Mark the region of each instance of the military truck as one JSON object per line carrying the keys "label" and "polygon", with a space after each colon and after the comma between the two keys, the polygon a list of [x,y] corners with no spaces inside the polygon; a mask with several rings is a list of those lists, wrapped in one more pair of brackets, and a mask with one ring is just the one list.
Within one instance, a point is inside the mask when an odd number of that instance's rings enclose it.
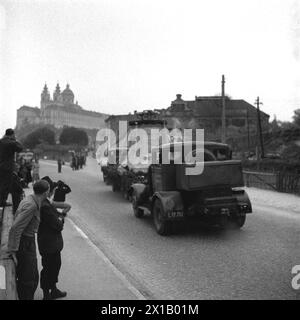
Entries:
{"label": "military truck", "polygon": [[120,148],[116,146],[114,146],[108,150],[108,154],[107,165],[105,169],[105,173],[103,171],[103,179],[105,174],[105,180],[106,184],[108,184],[112,185],[112,190],[115,192],[120,190],[120,177],[119,168],[123,161],[121,160],[126,157],[128,150],[128,148]]}
{"label": "military truck", "polygon": [[[150,162],[148,158],[152,154],[147,154],[149,155],[144,155],[145,159],[144,159],[138,164],[133,164],[127,159],[123,161],[118,160],[116,166],[110,166],[109,180],[112,185],[113,191],[121,191],[125,199],[130,199],[130,195],[129,191],[132,184],[139,182],[144,183],[147,177],[148,167]],[[151,146],[151,142],[150,137],[151,133],[151,129],[161,129],[165,127],[166,121],[159,118],[159,113],[148,110],[143,110],[145,111],[135,113],[135,119],[128,121],[128,134],[134,129],[141,128],[145,130],[149,138],[148,141],[149,142],[148,149],[150,150]],[[127,141],[128,145],[127,153],[134,141]],[[123,148],[122,152],[127,152]],[[118,154],[116,159],[119,159]]]}
{"label": "military truck", "polygon": [[[184,220],[199,220],[223,228],[229,225],[240,229],[245,223],[247,214],[252,212],[251,203],[246,192],[241,188],[244,186],[241,161],[232,160],[232,153],[228,145],[214,142],[206,142],[202,145],[204,152],[203,159],[204,169],[201,175],[186,175],[186,169],[195,167],[199,162],[197,158],[193,160],[197,154],[196,150],[197,142],[176,142],[163,145],[152,151],[152,157],[160,160],[155,164],[151,164],[148,171],[147,183],[136,183],[131,186],[132,206],[135,217],[142,218],[145,213],[152,214],[157,234],[166,235],[172,231],[174,225]],[[186,156],[178,155],[183,158],[182,163],[178,164],[176,152],[180,146],[182,148],[190,143],[191,154]],[[166,150],[168,148],[171,160],[169,164],[162,164],[162,155]]]}

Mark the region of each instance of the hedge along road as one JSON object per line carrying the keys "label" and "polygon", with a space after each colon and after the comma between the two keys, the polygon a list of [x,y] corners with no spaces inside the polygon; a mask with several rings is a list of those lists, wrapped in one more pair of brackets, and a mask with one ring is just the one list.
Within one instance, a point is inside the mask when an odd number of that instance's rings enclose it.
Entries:
{"label": "hedge along road", "polygon": [[61,179],[71,186],[72,193],[66,197],[73,207],[70,217],[84,232],[93,243],[101,249],[112,262],[146,298],[165,299],[300,299],[300,291],[293,289],[291,284],[294,277],[291,272],[294,265],[300,265],[299,238],[300,216],[295,214],[286,215],[284,211],[277,208],[275,214],[254,203],[254,213],[248,216],[245,226],[240,231],[223,231],[209,230],[202,226],[184,225],[178,232],[167,237],[160,236],[156,233],[151,218],[146,216],[142,219],[135,218],[132,211],[131,204],[122,198],[121,194],[113,193],[110,186],[104,184],[99,167],[94,159],[88,158],[87,165],[83,170],[72,171],[69,166],[63,166],[62,173],[58,175],[56,162],[41,161],[41,176],[48,175],[54,179]]}

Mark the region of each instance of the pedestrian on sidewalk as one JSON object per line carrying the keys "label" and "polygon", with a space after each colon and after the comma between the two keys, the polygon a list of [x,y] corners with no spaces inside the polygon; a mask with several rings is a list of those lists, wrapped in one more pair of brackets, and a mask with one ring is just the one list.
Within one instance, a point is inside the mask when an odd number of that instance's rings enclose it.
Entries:
{"label": "pedestrian on sidewalk", "polygon": [[40,167],[39,162],[39,160],[36,156],[34,163],[33,162],[32,173],[32,178],[34,184],[37,180],[39,180],[40,179],[39,172]]}
{"label": "pedestrian on sidewalk", "polygon": [[70,204],[66,202],[66,194],[70,193],[71,192],[71,188],[66,184],[62,181],[60,179],[57,183],[57,187],[54,192],[54,195],[52,203],[56,209],[63,209],[61,213],[62,213],[64,217],[70,211],[71,207],[71,205]]}
{"label": "pedestrian on sidewalk", "polygon": [[7,198],[10,191],[11,193],[11,187],[15,162],[15,153],[20,152],[23,148],[21,144],[16,140],[15,134],[13,129],[6,129],[4,137],[0,141],[0,207],[4,207],[7,205],[13,205],[7,202]]}
{"label": "pedestrian on sidewalk", "polygon": [[15,214],[15,218],[9,233],[8,246],[8,251],[7,249],[8,256],[12,257],[16,264],[16,280],[18,296],[20,300],[34,300],[34,294],[38,285],[39,277],[37,263],[37,257],[35,239],[35,234],[37,233],[40,221],[40,209],[42,201],[47,198],[49,188],[49,184],[44,180],[42,181],[37,181],[33,186],[34,194],[28,196],[21,201]]}
{"label": "pedestrian on sidewalk", "polygon": [[43,300],[50,300],[65,297],[67,293],[59,290],[56,286],[61,265],[61,252],[63,248],[63,241],[62,232],[64,224],[64,218],[51,203],[50,200],[56,185],[47,175],[46,177],[42,178],[48,182],[50,186],[50,191],[48,194],[48,198],[42,202],[40,213],[40,224],[37,239],[39,251],[41,256],[42,268],[40,276],[40,285],[43,292]]}
{"label": "pedestrian on sidewalk", "polygon": [[62,165],[62,161],[60,158],[57,160],[58,168],[58,173],[61,173]]}
{"label": "pedestrian on sidewalk", "polygon": [[71,163],[71,167],[73,171],[76,169],[76,160],[75,153],[72,153]]}

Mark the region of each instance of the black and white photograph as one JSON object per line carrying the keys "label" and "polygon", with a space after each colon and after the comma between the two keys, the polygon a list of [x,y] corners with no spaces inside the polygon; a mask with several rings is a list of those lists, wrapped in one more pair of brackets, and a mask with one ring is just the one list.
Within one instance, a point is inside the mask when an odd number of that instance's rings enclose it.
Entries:
{"label": "black and white photograph", "polygon": [[300,0],[6,0],[0,0],[0,300],[98,300],[97,315],[101,318],[111,317],[200,316],[200,303],[209,300],[300,300]]}

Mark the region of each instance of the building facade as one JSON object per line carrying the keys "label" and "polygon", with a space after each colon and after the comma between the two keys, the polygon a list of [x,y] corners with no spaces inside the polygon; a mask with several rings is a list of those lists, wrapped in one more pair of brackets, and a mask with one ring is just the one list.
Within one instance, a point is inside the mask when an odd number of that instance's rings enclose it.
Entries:
{"label": "building facade", "polygon": [[[163,109],[155,109],[158,118],[166,120],[168,129],[175,129],[173,128],[184,129],[186,128],[195,129],[199,128],[204,130],[206,140],[217,141],[221,141],[222,125],[222,100],[220,96],[206,96],[200,97],[196,96],[194,100],[183,100],[181,94],[177,94],[176,99],[172,101],[170,107]],[[225,99],[226,137],[228,142],[232,143],[236,138],[248,140],[250,136],[256,139],[258,124],[258,115],[257,110],[254,106],[243,100],[237,100],[226,97]],[[112,115],[106,119],[107,126],[113,130],[118,134],[119,120],[128,121],[135,120],[139,113],[136,112],[132,114],[122,115]],[[261,111],[260,115],[263,132],[267,132],[269,127],[269,115]]]}
{"label": "building facade", "polygon": [[86,129],[99,129],[104,127],[107,116],[106,114],[86,110],[81,107],[78,102],[74,103],[74,94],[70,88],[69,84],[67,84],[66,88],[61,92],[59,84],[55,87],[52,100],[46,83],[41,94],[40,108],[34,107],[23,106],[17,110],[17,129],[28,124],[47,124],[52,125],[56,128],[61,128],[65,126]]}

